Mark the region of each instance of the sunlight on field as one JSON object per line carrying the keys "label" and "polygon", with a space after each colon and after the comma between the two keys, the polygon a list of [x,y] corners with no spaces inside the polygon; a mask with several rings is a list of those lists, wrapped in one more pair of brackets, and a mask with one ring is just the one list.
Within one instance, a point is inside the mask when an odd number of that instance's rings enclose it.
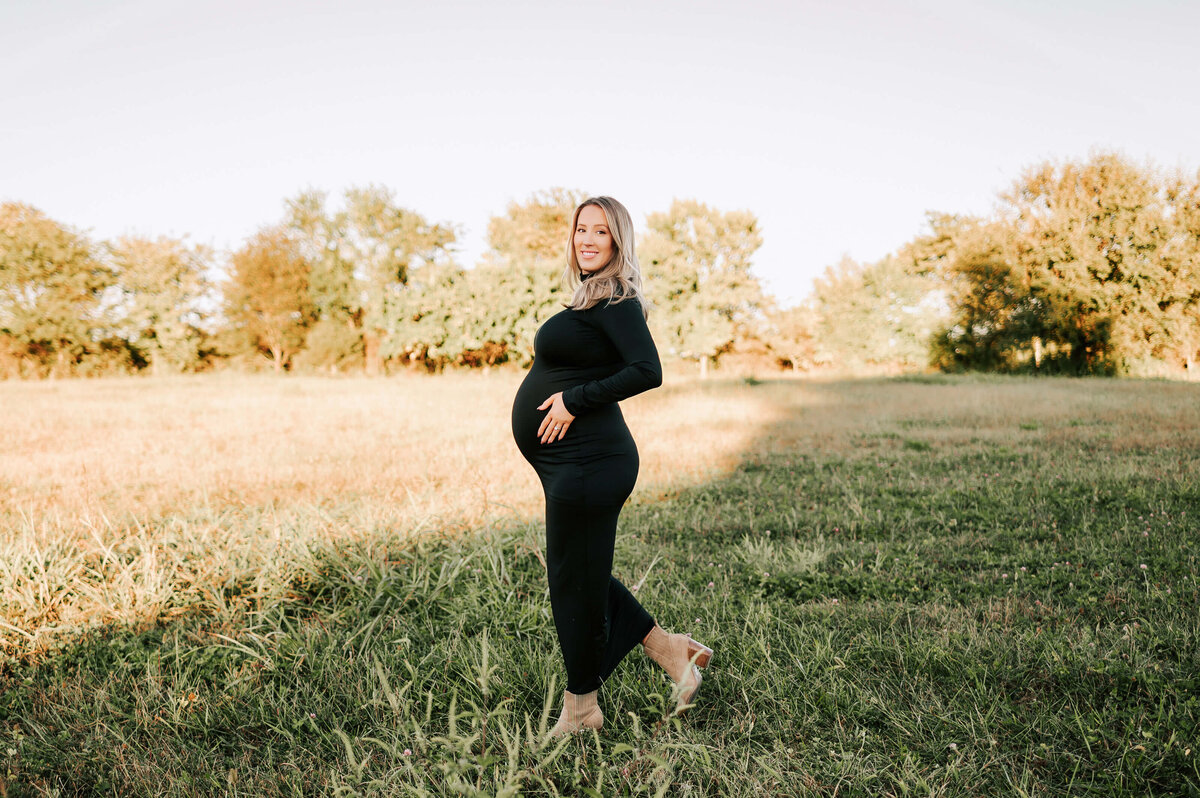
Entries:
{"label": "sunlight on field", "polygon": [[[513,511],[523,515],[540,510],[541,495],[535,476],[512,443],[508,410],[521,375],[503,374],[379,380],[354,379],[218,377],[165,380],[111,380],[0,384],[10,424],[0,466],[5,506],[36,525],[69,526],[81,520],[148,521],[170,514],[231,507],[343,506],[367,499],[394,524],[436,516],[444,526],[474,525],[488,517]],[[701,479],[733,464],[761,425],[775,419],[755,394],[689,392],[685,387],[627,400],[624,409],[642,454],[641,485]]]}
{"label": "sunlight on field", "polygon": [[772,407],[788,409],[778,413],[783,422],[773,426],[762,447],[768,451],[815,450],[843,456],[859,455],[864,444],[882,438],[920,441],[930,444],[972,446],[1028,443],[1031,438],[1050,445],[1068,440],[1093,443],[1097,452],[1140,450],[1191,445],[1200,449],[1200,410],[1196,388],[1185,383],[1088,378],[1028,379],[997,377],[951,378],[918,376],[893,380],[804,380],[800,393],[783,381],[763,385],[760,394]]}
{"label": "sunlight on field", "polygon": [[[0,544],[0,583],[5,589],[0,635],[6,651],[36,647],[45,638],[79,625],[115,621],[152,621],[155,616],[185,613],[198,604],[224,609],[221,586],[253,580],[255,598],[281,593],[311,545],[386,531],[394,540],[416,532],[451,533],[507,517],[535,519],[541,512],[541,487],[511,440],[509,416],[511,401],[522,374],[504,373],[397,378],[384,380],[213,376],[196,378],[0,383],[0,400],[8,419],[7,441],[0,455],[1,522],[10,533]],[[676,488],[711,478],[732,467],[765,424],[775,420],[771,407],[749,390],[691,390],[686,384],[628,400],[624,410],[641,450],[640,492]]]}

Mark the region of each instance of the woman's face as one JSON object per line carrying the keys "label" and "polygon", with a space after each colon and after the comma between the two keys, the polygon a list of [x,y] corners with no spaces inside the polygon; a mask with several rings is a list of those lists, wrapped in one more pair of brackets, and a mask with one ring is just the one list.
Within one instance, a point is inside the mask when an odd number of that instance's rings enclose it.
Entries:
{"label": "woman's face", "polygon": [[604,211],[597,205],[588,205],[581,210],[578,216],[573,241],[576,255],[581,271],[588,273],[593,273],[609,262],[613,253],[612,239]]}

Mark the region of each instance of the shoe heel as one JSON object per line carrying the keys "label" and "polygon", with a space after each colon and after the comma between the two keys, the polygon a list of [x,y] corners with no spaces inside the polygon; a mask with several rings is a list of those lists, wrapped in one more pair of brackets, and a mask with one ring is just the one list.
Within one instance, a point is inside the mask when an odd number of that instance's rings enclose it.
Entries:
{"label": "shoe heel", "polygon": [[682,695],[679,698],[679,704],[677,707],[677,713],[681,711],[679,707],[690,705],[694,703],[703,679],[700,669],[696,665],[692,665],[691,670],[695,684],[691,690],[686,696]]}
{"label": "shoe heel", "polygon": [[712,649],[688,637],[688,654],[689,660],[694,658],[695,665],[701,668],[706,668],[714,652]]}

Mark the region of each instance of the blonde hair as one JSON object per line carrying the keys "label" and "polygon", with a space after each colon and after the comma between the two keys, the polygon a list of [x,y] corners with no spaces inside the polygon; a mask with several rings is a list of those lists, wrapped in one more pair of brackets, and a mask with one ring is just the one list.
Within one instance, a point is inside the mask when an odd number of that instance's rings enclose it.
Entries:
{"label": "blonde hair", "polygon": [[[640,267],[635,251],[635,238],[632,219],[627,209],[619,201],[607,196],[586,198],[574,211],[567,241],[567,265],[563,274],[564,287],[572,294],[572,300],[566,307],[576,310],[590,309],[602,301],[618,303],[627,299],[638,299],[644,316],[648,317],[648,303],[643,293]],[[607,263],[583,280],[574,245],[574,237],[581,211],[590,204],[603,210],[612,240],[613,254]]]}

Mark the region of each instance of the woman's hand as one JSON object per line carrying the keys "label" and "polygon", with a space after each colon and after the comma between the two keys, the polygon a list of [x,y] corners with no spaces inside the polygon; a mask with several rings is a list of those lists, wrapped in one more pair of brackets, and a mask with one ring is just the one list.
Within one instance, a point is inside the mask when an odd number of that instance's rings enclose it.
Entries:
{"label": "woman's hand", "polygon": [[541,423],[538,432],[541,444],[547,443],[562,439],[576,417],[567,411],[562,401],[562,392],[558,392],[547,398],[537,409],[542,410],[549,408],[549,411]]}

